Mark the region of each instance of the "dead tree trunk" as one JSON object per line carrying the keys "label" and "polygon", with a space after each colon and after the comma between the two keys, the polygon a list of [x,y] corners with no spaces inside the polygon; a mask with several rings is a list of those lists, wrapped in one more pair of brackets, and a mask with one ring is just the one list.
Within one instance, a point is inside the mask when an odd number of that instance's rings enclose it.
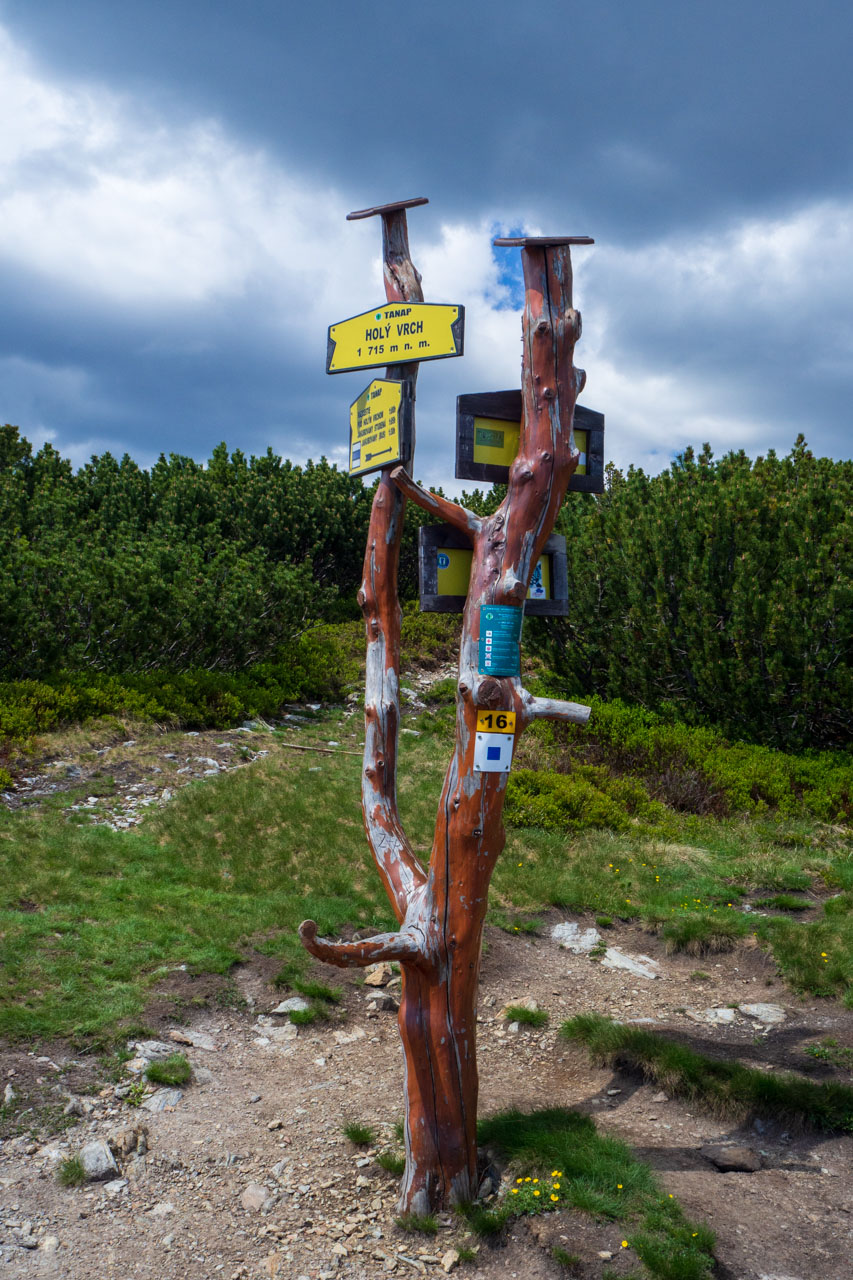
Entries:
{"label": "dead tree trunk", "polygon": [[[368,840],[400,926],[397,932],[346,945],[317,938],[313,921],[300,926],[301,941],[316,958],[339,966],[366,965],[379,960],[399,960],[404,975],[399,1020],[406,1070],[406,1167],[399,1204],[402,1212],[428,1213],[444,1203],[472,1201],[478,1193],[476,1126],[477,1113],[476,1008],[481,941],[491,875],[505,840],[502,817],[507,775],[474,770],[477,710],[515,711],[517,733],[538,717],[586,722],[588,708],[532,697],[516,677],[485,677],[477,672],[481,606],[493,604],[523,609],[531,576],[552,528],[578,458],[572,433],[573,406],[585,376],[571,363],[581,317],[573,308],[569,241],[522,242],[526,302],[523,323],[523,421],[518,455],[511,469],[507,495],[496,514],[482,519],[456,504],[421,490],[402,467],[382,475],[373,508],[361,597],[367,628],[366,740],[363,785],[363,808]],[[455,750],[443,786],[428,871],[423,869],[402,830],[396,807],[396,752],[398,727],[399,617],[396,575],[405,496],[468,533],[474,549],[459,661]],[[403,212],[383,215],[388,299],[420,300],[419,279],[408,259]]]}

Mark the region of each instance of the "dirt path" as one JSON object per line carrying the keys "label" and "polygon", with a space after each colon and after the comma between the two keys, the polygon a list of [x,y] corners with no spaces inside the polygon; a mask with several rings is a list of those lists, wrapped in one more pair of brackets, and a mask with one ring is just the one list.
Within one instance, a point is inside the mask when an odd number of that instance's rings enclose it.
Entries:
{"label": "dirt path", "polygon": [[[7,1108],[23,1131],[0,1146],[0,1259],[7,1277],[62,1277],[66,1280],[292,1277],[297,1280],[443,1274],[453,1248],[477,1243],[448,1215],[435,1238],[406,1235],[393,1224],[396,1180],[376,1165],[373,1154],[394,1144],[393,1125],[401,1117],[401,1062],[394,1013],[371,1007],[371,989],[346,976],[342,1019],[297,1031],[271,1011],[279,1000],[260,959],[236,975],[246,1006],[216,1011],[211,983],[179,973],[154,1009],[163,1041],[180,1028],[173,1013],[176,992],[202,1009],[183,1046],[196,1075],[171,1108],[154,1113],[118,1098],[112,1084],[87,1099],[92,1067],[61,1046],[2,1054],[0,1074],[17,1095]],[[782,1278],[849,1280],[853,1247],[853,1139],[787,1134],[770,1125],[738,1132],[633,1080],[590,1067],[585,1055],[557,1038],[560,1020],[584,1009],[676,1028],[698,1049],[730,1052],[753,1065],[831,1071],[803,1054],[804,1045],[829,1035],[853,1045],[853,1015],[828,1002],[800,1002],[771,977],[766,957],[756,949],[705,962],[708,980],[693,979],[695,960],[664,956],[650,936],[625,928],[606,940],[629,954],[644,953],[659,963],[659,979],[640,978],[563,949],[547,934],[563,917],[553,915],[542,938],[526,940],[490,930],[483,971],[480,1018],[481,1109],[485,1113],[506,1106],[569,1105],[585,1110],[651,1162],[691,1216],[707,1220],[717,1233],[720,1275],[739,1280]],[[455,1265],[453,1274],[526,1280],[566,1275],[550,1257],[554,1243],[582,1256],[581,1277],[628,1271],[637,1260],[620,1247],[621,1228],[560,1212],[518,1225],[505,1249],[481,1245],[476,1261]],[[120,1132],[118,1170],[108,1181],[68,1190],[55,1175],[60,1162],[87,1143]],[[722,1173],[699,1152],[707,1143],[736,1140],[759,1154],[762,1166],[756,1173]],[[736,1012],[723,1026],[696,1021],[706,1009],[770,1001],[784,1009],[784,1021],[773,1027]],[[550,1028],[508,1031],[501,1006],[529,996],[551,1013]],[[58,1138],[43,1140],[44,1104],[52,1102],[53,1122],[70,1095],[93,1109]],[[376,1146],[359,1152],[340,1132],[348,1118],[375,1125],[381,1136]],[[145,1126],[148,1152],[130,1151]]]}

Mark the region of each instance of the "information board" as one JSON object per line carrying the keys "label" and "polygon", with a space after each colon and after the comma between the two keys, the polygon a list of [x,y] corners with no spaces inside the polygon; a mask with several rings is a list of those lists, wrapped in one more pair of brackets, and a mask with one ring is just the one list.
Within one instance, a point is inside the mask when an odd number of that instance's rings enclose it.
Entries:
{"label": "information board", "polygon": [[517,607],[493,605],[482,605],[480,609],[480,625],[478,659],[478,674],[503,677],[520,675],[520,642],[523,617],[523,610]]}

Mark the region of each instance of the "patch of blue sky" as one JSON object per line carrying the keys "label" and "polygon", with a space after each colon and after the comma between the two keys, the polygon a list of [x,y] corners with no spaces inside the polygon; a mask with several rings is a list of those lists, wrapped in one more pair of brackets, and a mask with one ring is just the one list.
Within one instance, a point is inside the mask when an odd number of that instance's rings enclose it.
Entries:
{"label": "patch of blue sky", "polygon": [[[498,288],[488,292],[487,297],[489,304],[497,310],[520,310],[524,304],[524,289],[520,250],[516,248],[500,248],[492,246],[493,260],[497,268],[497,280]],[[522,225],[508,227],[495,222],[490,228],[490,238],[508,238],[524,236],[526,230]]]}

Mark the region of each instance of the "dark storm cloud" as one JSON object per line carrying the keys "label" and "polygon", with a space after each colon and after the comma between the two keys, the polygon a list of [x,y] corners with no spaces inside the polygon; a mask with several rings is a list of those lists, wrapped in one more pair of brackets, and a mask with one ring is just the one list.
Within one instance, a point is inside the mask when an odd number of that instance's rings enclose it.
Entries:
{"label": "dark storm cloud", "polygon": [[419,473],[448,484],[454,395],[518,381],[518,257],[488,249],[494,227],[593,234],[598,246],[576,272],[587,331],[577,357],[590,372],[586,402],[607,413],[611,457],[659,467],[678,449],[709,437],[717,447],[786,448],[801,426],[819,451],[847,454],[853,354],[848,301],[853,282],[849,60],[851,17],[837,4],[628,3],[434,4],[416,9],[388,2],[347,6],[327,0],[306,6],[263,0],[40,1],[0,0],[7,38],[31,57],[36,110],[6,87],[10,127],[0,230],[0,415],[71,450],[125,448],[146,461],[165,448],[205,458],[219,438],[250,452],[342,456],[347,408],[366,378],[322,375],[325,325],[379,301],[378,226],[343,223],[345,209],[422,192],[432,203],[410,216],[411,241],[430,298],[464,302],[469,309],[466,358],[426,368],[419,390]]}
{"label": "dark storm cloud", "polygon": [[272,0],[224,4],[215,0],[79,0],[71,7],[62,0],[4,0],[0,13],[56,69],[126,87],[179,119],[209,113],[315,173],[330,174],[360,203],[423,185],[442,212],[473,214],[489,203],[506,212],[590,220],[589,231],[622,237],[652,234],[727,209],[748,210],[816,189],[834,193],[851,180],[851,136],[843,103],[849,100],[850,15],[835,3],[680,3],[530,3],[446,3],[403,7],[391,0],[349,6],[326,0],[306,6]]}

